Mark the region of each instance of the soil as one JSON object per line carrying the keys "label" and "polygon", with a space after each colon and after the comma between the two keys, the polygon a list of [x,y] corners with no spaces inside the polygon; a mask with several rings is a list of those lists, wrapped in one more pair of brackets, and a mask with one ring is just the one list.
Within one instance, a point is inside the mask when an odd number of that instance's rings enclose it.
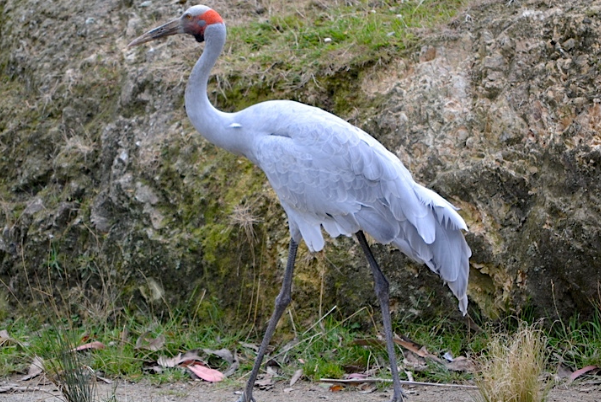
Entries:
{"label": "soil", "polygon": [[[212,384],[198,381],[194,382],[182,382],[157,386],[145,381],[137,383],[118,381],[112,384],[98,384],[98,395],[103,399],[108,399],[116,386],[116,399],[120,402],[190,402],[194,401],[233,402],[239,398],[240,388],[232,385]],[[301,402],[320,400],[358,402],[380,402],[390,400],[392,389],[364,391],[359,391],[358,388],[350,387],[339,392],[331,392],[328,385],[305,382],[300,382],[291,387],[281,381],[269,390],[256,390],[254,394],[257,402],[273,402],[285,400],[289,402]],[[452,388],[429,386],[405,386],[408,402],[444,402],[477,401],[477,391],[473,389]],[[62,400],[59,390],[52,385],[38,385],[34,383],[19,383],[16,379],[0,382],[0,389],[10,384],[21,387],[24,391],[0,394],[0,401],[13,402],[53,402]],[[597,382],[585,382],[570,386],[562,385],[556,387],[549,393],[548,402],[601,402],[601,384]]]}

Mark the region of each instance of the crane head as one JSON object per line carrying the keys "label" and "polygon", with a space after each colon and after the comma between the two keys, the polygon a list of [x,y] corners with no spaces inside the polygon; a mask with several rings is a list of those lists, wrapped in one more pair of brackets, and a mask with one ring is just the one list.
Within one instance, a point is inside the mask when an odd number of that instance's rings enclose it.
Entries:
{"label": "crane head", "polygon": [[150,41],[165,37],[178,34],[189,34],[195,37],[198,42],[203,42],[205,29],[210,25],[224,23],[221,17],[215,10],[203,5],[197,5],[187,9],[181,17],[162,25],[149,31],[132,41],[127,47],[137,46]]}

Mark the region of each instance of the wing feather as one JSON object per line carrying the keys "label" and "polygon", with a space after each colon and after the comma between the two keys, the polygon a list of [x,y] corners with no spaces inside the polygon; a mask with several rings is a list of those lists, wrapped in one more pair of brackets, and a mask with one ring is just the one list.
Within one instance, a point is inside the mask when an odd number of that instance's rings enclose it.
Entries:
{"label": "wing feather", "polygon": [[471,252],[461,231],[466,229],[465,223],[452,205],[436,193],[416,183],[398,158],[365,132],[322,110],[291,102],[286,104],[296,118],[291,121],[277,119],[267,122],[272,134],[261,136],[256,140],[256,154],[251,157],[264,171],[286,210],[292,234],[303,238],[311,251],[321,250],[324,245],[321,227],[331,236],[351,235],[360,230],[367,232],[379,242],[386,244],[392,243],[411,258],[426,264],[431,270],[439,274],[459,300],[460,309],[465,313],[467,302],[466,290]]}

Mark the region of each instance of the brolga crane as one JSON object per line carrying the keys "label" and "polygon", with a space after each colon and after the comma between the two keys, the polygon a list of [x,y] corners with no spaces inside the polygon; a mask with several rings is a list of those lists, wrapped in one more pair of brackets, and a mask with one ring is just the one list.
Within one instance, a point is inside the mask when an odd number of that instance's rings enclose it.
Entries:
{"label": "brolga crane", "polygon": [[226,113],[216,109],[208,100],[207,87],[209,75],[225,44],[226,28],[220,15],[208,6],[198,5],[188,9],[181,17],[149,31],[130,43],[130,47],[174,34],[190,34],[199,42],[205,42],[205,49],[191,72],[185,93],[186,113],[197,131],[210,142],[233,153],[245,156],[263,170],[276,193],[287,215],[291,237],[282,285],[251,373],[239,402],[253,402],[253,387],[265,353],[280,317],[290,303],[293,271],[299,242],[303,239],[311,252],[321,251],[324,246],[323,228],[331,237],[355,235],[366,257],[374,278],[376,293],[381,307],[383,324],[393,380],[393,402],[402,402],[404,394],[399,380],[389,307],[389,283],[379,268],[363,232],[383,244],[393,244],[412,259],[425,264],[442,277],[459,301],[459,308],[465,315],[468,301],[466,293],[471,252],[461,231],[468,229],[455,207],[436,193],[416,183],[401,161],[367,133],[332,114],[318,108],[292,101],[282,100],[262,102],[235,113]]}

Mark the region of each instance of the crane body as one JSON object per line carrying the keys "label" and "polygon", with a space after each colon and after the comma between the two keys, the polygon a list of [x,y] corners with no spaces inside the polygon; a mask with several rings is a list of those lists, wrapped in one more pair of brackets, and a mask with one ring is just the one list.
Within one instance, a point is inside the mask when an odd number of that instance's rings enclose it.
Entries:
{"label": "crane body", "polygon": [[264,355],[279,319],[290,302],[293,269],[298,245],[303,240],[311,252],[323,250],[325,244],[322,229],[334,238],[340,235],[356,236],[366,256],[374,277],[376,293],[380,302],[394,385],[393,402],[403,401],[403,394],[398,375],[388,303],[388,284],[369,248],[364,232],[383,244],[393,244],[412,259],[425,264],[445,281],[459,301],[459,309],[465,314],[467,310],[467,290],[470,250],[462,233],[467,227],[454,206],[436,193],[416,183],[401,161],[370,135],[340,118],[319,108],[288,100],[276,100],[263,102],[234,113],[225,113],[215,108],[208,99],[207,84],[210,72],[225,45],[226,31],[223,21],[217,12],[207,6],[192,6],[179,18],[150,31],[133,41],[129,46],[134,46],[169,35],[185,33],[206,44],[204,51],[192,70],[185,93],[186,112],[197,131],[209,141],[222,148],[249,159],[263,170],[276,193],[287,215],[291,236],[289,254],[281,291],[276,300],[275,310],[270,320],[254,366],[240,401],[245,402],[253,401],[252,389]]}

